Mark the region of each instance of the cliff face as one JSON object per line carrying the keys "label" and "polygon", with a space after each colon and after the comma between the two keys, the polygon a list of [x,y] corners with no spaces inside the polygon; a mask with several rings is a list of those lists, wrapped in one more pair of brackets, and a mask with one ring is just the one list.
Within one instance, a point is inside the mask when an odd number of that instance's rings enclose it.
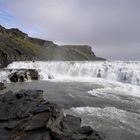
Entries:
{"label": "cliff face", "polygon": [[55,44],[51,41],[43,40],[35,38],[30,37],[25,33],[19,30],[14,28],[12,29],[7,29],[1,26],[0,27],[0,62],[1,66],[5,66],[13,61],[17,61],[34,60],[53,60],[57,61],[58,60],[67,61],[71,61],[78,60],[76,61],[85,60],[104,60],[104,59],[96,57],[89,46],[85,45],[69,45],[59,46]]}

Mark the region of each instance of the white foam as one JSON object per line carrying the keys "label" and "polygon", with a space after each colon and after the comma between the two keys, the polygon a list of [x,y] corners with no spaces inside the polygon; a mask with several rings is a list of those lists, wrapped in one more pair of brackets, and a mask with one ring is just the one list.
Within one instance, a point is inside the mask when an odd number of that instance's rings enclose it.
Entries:
{"label": "white foam", "polygon": [[90,107],[80,107],[76,108],[72,108],[68,111],[65,112],[68,113],[81,117],[83,120],[83,124],[88,124],[94,127],[96,127],[96,129],[104,127],[108,127],[106,125],[113,128],[115,127],[119,129],[119,128],[123,129],[127,129],[126,128],[130,131],[134,131],[138,133],[140,133],[140,122],[138,118],[140,118],[140,114],[132,113],[133,112],[128,112],[124,110],[118,109],[114,107],[108,107],[102,108],[96,107],[98,108]]}
{"label": "white foam", "polygon": [[[140,97],[140,86],[123,83],[117,82],[113,82],[104,80],[103,79],[101,83],[100,81],[100,84],[102,87],[88,91],[89,94],[99,97],[104,98],[120,99],[118,95],[127,96],[129,95],[130,96]],[[98,84],[98,79],[97,82]]]}
{"label": "white foam", "polygon": [[2,71],[4,70],[0,71],[0,82],[9,82],[8,77],[8,75],[11,73],[8,71]]}
{"label": "white foam", "polygon": [[72,79],[70,78],[77,79],[77,78],[81,79],[83,78],[89,80],[93,78],[100,78],[113,81],[118,81],[124,83],[129,83],[135,85],[140,85],[140,62],[123,62],[119,61],[111,62],[95,62],[89,61],[85,62],[83,61],[77,62],[79,61],[71,62],[42,62],[39,61],[35,62],[14,62],[7,67],[7,69],[22,69],[20,68],[27,69],[37,69],[39,72],[43,81],[48,79],[48,75],[52,75],[56,79],[64,78],[65,79]]}

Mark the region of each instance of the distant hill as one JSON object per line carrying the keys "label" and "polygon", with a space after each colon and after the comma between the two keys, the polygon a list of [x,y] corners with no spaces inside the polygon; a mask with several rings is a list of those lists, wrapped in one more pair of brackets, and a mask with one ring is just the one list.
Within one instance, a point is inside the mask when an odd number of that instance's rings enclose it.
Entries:
{"label": "distant hill", "polygon": [[1,66],[5,66],[10,63],[14,61],[18,61],[35,60],[54,61],[84,61],[88,60],[92,61],[99,60],[105,60],[105,59],[97,57],[95,55],[92,51],[90,46],[86,45],[68,45],[60,46],[56,44],[55,44],[51,41],[44,40],[30,37],[25,33],[24,33],[18,29],[14,28],[10,29],[7,29],[1,26],[0,27],[0,62]]}

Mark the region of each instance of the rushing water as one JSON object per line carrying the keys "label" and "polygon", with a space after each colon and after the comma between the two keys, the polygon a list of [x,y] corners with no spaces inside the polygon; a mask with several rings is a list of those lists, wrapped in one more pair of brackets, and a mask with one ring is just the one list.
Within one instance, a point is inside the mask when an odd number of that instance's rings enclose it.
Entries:
{"label": "rushing water", "polygon": [[[102,62],[84,62],[42,62],[36,61],[38,62],[14,62],[4,69],[0,70],[0,81],[8,82],[7,89],[17,90],[25,88],[26,89],[42,89],[47,92],[48,98],[52,101],[59,104],[65,108],[65,112],[81,117],[83,121],[83,125],[86,124],[91,125],[95,129],[105,134],[107,140],[140,140],[140,62],[136,61],[128,62],[119,61],[109,62],[108,61]],[[36,82],[32,82],[9,84],[8,76],[11,72],[12,68],[14,72],[17,69],[36,69],[39,73],[40,77],[40,81]]]}
{"label": "rushing water", "polygon": [[136,85],[140,85],[140,62],[123,62],[119,61],[113,62],[86,62],[82,61],[84,62],[15,62],[9,65],[8,68],[13,69],[19,69],[24,68],[28,69],[29,68],[38,69],[38,70],[40,73],[42,79],[44,80],[48,79],[48,75],[52,75],[55,79],[59,78],[69,77],[74,78],[86,78],[90,80],[90,78],[95,78],[93,77],[101,78],[109,80],[117,81],[125,83],[128,83]]}

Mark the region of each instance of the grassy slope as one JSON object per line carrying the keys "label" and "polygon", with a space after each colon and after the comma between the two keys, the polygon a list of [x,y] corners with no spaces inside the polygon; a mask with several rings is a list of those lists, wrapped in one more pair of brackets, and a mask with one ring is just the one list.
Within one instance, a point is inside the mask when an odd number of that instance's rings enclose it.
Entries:
{"label": "grassy slope", "polygon": [[89,46],[85,45],[69,45],[59,46],[55,44],[51,41],[47,41],[39,39],[33,38],[28,37],[28,35],[24,33],[17,29],[6,29],[1,26],[0,27],[0,64],[5,64],[7,60],[7,63],[20,60],[20,61],[25,60],[57,60],[70,61],[79,60],[77,61],[84,60],[103,60],[101,59],[96,57]]}
{"label": "grassy slope", "polygon": [[28,53],[36,57],[39,57],[44,58],[45,56],[46,53],[47,55],[47,49],[46,48],[39,45],[31,42],[31,41],[27,39],[23,39],[19,37],[15,37],[14,39],[13,37],[13,41],[18,45],[19,49],[20,47],[23,51],[24,49],[24,52]]}

